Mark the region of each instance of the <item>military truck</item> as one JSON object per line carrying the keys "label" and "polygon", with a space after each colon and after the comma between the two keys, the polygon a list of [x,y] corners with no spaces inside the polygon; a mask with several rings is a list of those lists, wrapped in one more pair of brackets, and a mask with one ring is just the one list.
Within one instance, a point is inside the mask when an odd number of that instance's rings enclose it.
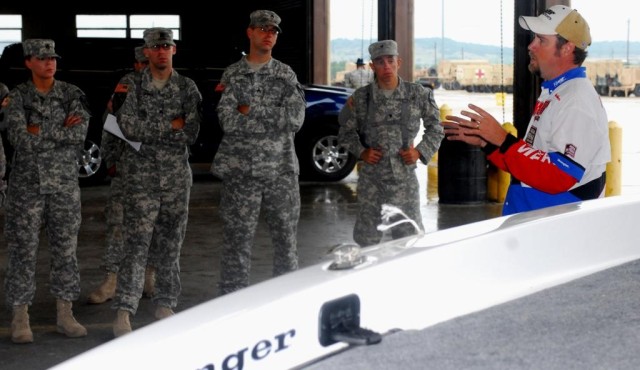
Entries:
{"label": "military truck", "polygon": [[592,82],[598,93],[602,96],[622,96],[626,97],[633,93],[634,96],[640,96],[640,66],[634,66],[626,65],[622,60],[616,59],[590,60],[588,58],[583,65],[586,67],[588,77]]}
{"label": "military truck", "polygon": [[436,88],[440,86],[448,90],[465,90],[469,92],[473,92],[494,93],[503,91],[509,93],[513,92],[513,66],[504,64],[493,64],[486,60],[441,60],[437,67],[437,73],[434,74],[435,68],[432,67],[424,71],[419,71],[416,75],[416,80],[424,85],[430,85]]}
{"label": "military truck", "polygon": [[[416,72],[416,80],[424,85],[441,86],[448,90],[465,90],[469,92],[500,92],[504,86],[504,92],[513,93],[513,65],[491,63],[487,60],[441,60],[438,65],[436,74],[433,73],[434,67]],[[640,96],[640,65],[627,65],[622,60],[614,59],[591,60],[587,59],[583,64],[587,71],[587,76],[591,81],[599,94],[603,96]]]}

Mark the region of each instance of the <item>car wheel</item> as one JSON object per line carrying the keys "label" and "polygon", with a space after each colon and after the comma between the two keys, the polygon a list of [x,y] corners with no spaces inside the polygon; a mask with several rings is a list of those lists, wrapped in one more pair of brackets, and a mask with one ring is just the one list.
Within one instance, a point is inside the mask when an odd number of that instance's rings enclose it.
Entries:
{"label": "car wheel", "polygon": [[301,170],[301,177],[306,180],[325,181],[337,181],[341,180],[350,174],[355,166],[356,160],[354,156],[349,153],[347,149],[339,144],[337,135],[331,134],[317,134],[312,136],[307,145],[305,145],[300,158]]}

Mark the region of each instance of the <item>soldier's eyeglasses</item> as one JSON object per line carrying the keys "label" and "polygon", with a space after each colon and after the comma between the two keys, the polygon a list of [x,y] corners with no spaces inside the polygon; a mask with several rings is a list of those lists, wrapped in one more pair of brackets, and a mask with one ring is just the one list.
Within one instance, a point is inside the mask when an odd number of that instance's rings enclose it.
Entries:
{"label": "soldier's eyeglasses", "polygon": [[254,27],[259,30],[263,33],[269,33],[273,35],[277,36],[279,33],[278,29],[274,28],[262,27]]}
{"label": "soldier's eyeglasses", "polygon": [[164,50],[170,50],[172,47],[173,46],[167,43],[163,43],[165,44],[157,44],[152,46],[151,49],[152,50],[157,51],[161,49]]}

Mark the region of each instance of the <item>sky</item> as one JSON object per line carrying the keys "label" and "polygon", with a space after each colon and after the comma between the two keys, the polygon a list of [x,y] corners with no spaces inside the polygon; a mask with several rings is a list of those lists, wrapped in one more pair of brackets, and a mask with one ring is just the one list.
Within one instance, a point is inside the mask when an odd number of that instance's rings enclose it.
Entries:
{"label": "sky", "polygon": [[[502,33],[502,42],[507,43],[513,40],[513,28],[514,0],[502,0],[502,10],[500,0],[414,0],[415,19],[414,24],[414,38],[442,37],[443,33],[442,18],[444,2],[444,37],[459,41],[500,46]],[[589,23],[593,41],[627,41],[640,41],[640,12],[634,12],[629,7],[631,0],[608,0],[605,7],[602,2],[595,0],[573,0],[570,5],[579,12]],[[377,39],[377,19],[372,8],[377,10],[377,0],[332,0],[331,5],[331,39],[341,38],[373,40]],[[620,16],[621,9],[629,9],[625,16]]]}

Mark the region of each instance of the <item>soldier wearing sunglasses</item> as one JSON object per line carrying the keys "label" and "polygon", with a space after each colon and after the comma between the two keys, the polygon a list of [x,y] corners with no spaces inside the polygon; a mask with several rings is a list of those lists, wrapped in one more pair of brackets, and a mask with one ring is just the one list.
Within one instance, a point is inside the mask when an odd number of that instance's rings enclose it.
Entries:
{"label": "soldier wearing sunglasses", "polygon": [[260,213],[262,210],[269,228],[274,249],[273,276],[277,276],[298,268],[298,260],[296,239],[300,208],[300,197],[298,181],[299,165],[294,146],[294,136],[303,124],[306,104],[303,91],[296,75],[290,67],[272,57],[272,51],[282,30],[279,25],[281,20],[277,14],[268,10],[257,10],[250,14],[250,23],[246,31],[249,42],[249,53],[226,69],[216,90],[223,93],[217,108],[219,120],[224,133],[220,146],[212,165],[212,173],[222,179],[222,193],[220,213],[223,224],[223,240],[219,294],[229,293],[249,285],[251,261],[251,251]]}

